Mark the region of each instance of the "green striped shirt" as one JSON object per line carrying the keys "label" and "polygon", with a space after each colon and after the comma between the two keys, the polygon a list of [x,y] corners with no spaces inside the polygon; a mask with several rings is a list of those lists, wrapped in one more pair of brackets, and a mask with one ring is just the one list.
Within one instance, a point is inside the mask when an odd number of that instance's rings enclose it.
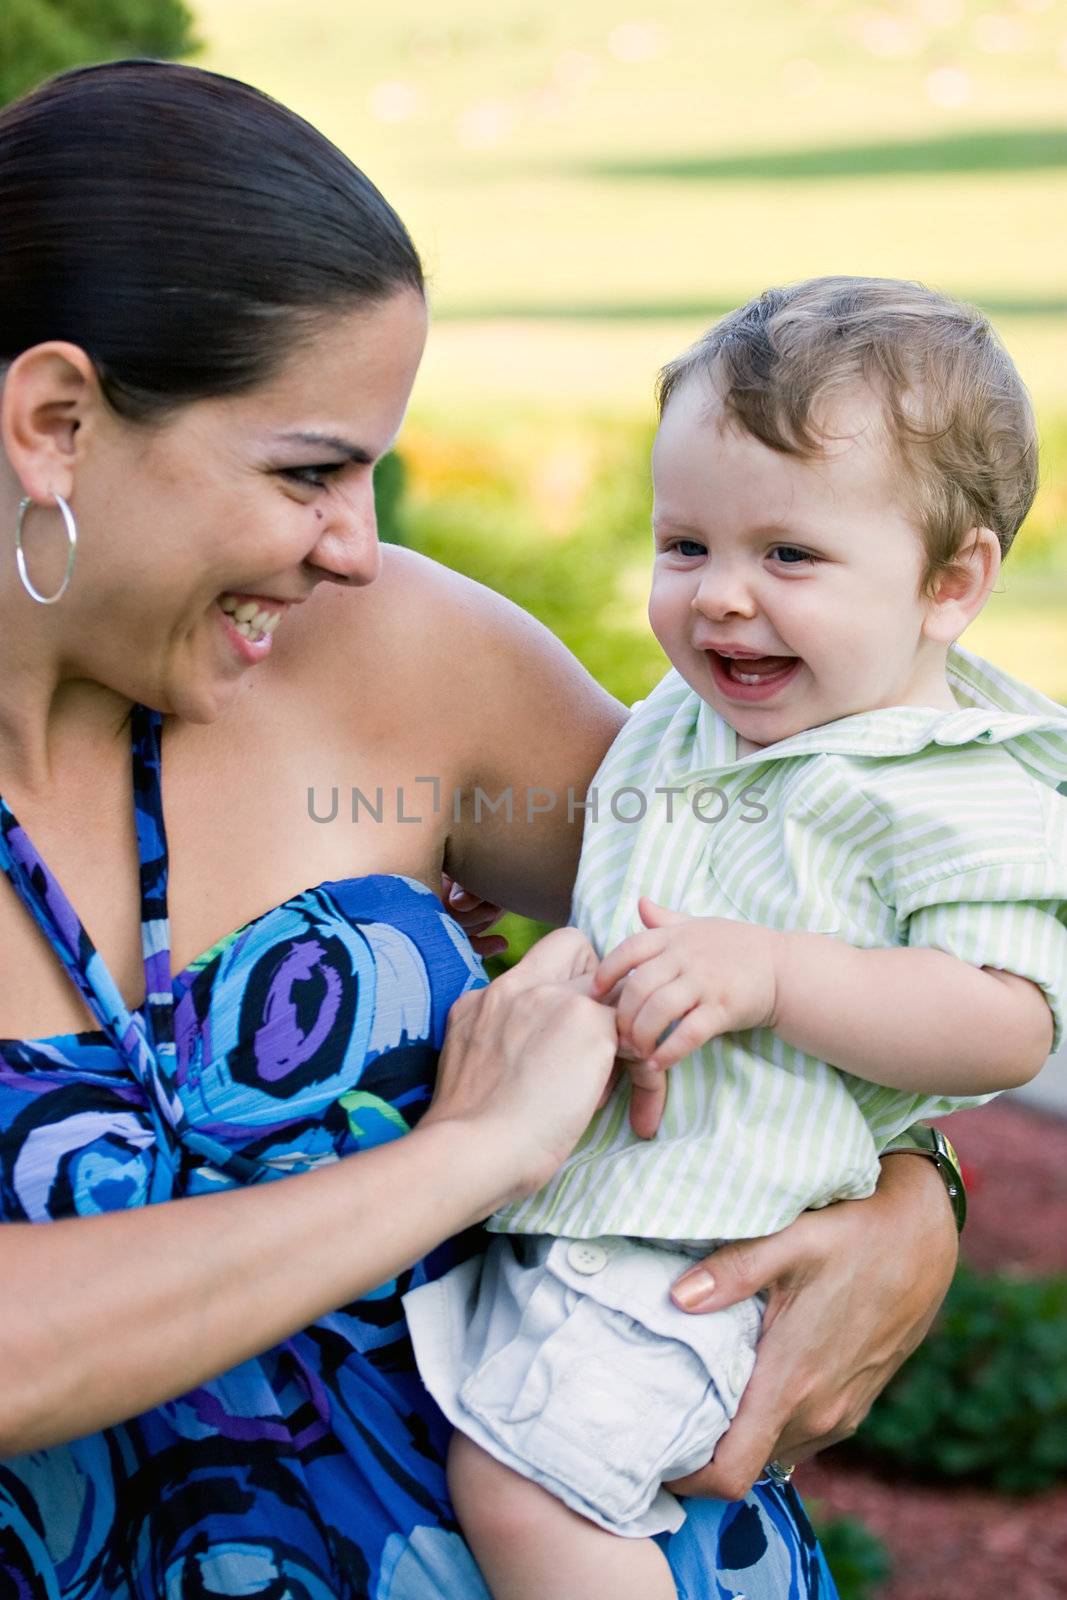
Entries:
{"label": "green striped shirt", "polygon": [[[847,717],[738,758],[736,735],[673,670],[637,708],[608,752],[589,791],[573,918],[601,955],[641,928],[636,905],[641,894],[691,915],[742,919],[774,928],[832,934],[857,947],[923,946],[1026,977],[1042,987],[1053,1011],[1058,1044],[1067,996],[1067,710],[966,652],[953,648],[948,671],[959,710],[901,706]],[[989,1099],[910,1094],[848,1075],[759,1029],[717,1038],[669,1070],[667,1108],[655,1139],[640,1141],[630,1132],[626,1084],[594,1118],[577,1149],[541,1192],[498,1213],[490,1225],[498,1231],[706,1240],[762,1235],[784,1227],[806,1208],[871,1194],[878,1178],[878,1152],[909,1123]]]}

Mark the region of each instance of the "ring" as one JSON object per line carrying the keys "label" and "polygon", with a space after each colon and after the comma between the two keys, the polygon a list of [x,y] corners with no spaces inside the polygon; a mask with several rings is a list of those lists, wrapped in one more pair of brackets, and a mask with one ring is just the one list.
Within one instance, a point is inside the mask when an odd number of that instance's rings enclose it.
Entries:
{"label": "ring", "polygon": [[784,1487],[791,1479],[796,1469],[796,1463],[788,1464],[775,1459],[769,1462],[765,1469],[765,1478],[776,1487]]}

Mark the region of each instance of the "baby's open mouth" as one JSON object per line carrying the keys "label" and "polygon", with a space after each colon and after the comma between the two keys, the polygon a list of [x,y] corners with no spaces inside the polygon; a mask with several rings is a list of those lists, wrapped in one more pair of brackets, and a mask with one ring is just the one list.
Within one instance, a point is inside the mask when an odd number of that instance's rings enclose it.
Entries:
{"label": "baby's open mouth", "polygon": [[796,658],[785,656],[729,657],[713,651],[716,660],[724,674],[736,683],[754,685],[761,684],[783,674],[796,664]]}

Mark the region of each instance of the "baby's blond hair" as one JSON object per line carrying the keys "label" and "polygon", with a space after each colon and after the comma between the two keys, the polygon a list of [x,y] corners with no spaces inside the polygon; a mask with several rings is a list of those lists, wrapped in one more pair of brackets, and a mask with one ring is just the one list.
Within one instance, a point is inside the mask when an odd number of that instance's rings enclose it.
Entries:
{"label": "baby's blond hair", "polygon": [[703,374],[720,398],[729,420],[773,449],[801,457],[817,457],[829,436],[818,420],[848,390],[864,385],[881,399],[887,432],[906,472],[927,553],[926,587],[954,564],[972,528],[992,529],[1005,555],[1034,498],[1037,485],[1037,437],[1032,405],[1019,374],[988,320],[976,309],[910,281],[842,276],[819,278],[767,291],[716,323],[696,344],[661,370],[657,392],[661,417],[675,390],[695,374]]}

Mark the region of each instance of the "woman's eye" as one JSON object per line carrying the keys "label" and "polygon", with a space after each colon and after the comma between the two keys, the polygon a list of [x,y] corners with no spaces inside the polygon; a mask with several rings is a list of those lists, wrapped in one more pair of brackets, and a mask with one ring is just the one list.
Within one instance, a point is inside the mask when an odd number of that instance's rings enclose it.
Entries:
{"label": "woman's eye", "polygon": [[283,468],[279,470],[283,477],[306,487],[323,488],[329,476],[339,471],[344,463],[334,462],[304,466]]}
{"label": "woman's eye", "polygon": [[813,564],[819,559],[809,552],[796,547],[784,546],[777,546],[771,552],[781,564],[786,565]]}

